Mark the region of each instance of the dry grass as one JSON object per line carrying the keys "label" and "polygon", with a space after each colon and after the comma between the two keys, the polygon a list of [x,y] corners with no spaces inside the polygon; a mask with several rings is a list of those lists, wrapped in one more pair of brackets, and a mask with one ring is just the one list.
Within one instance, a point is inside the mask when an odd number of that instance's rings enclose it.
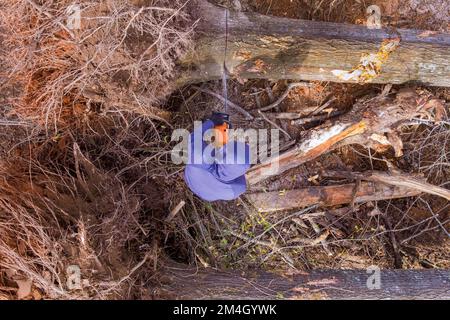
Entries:
{"label": "dry grass", "polygon": [[[126,248],[137,238],[142,228],[138,222],[141,203],[132,189],[127,189],[116,177],[100,172],[81,152],[76,144],[70,161],[76,174],[70,175],[46,164],[35,162],[29,163],[29,167],[19,168],[11,163],[2,163],[2,174],[0,204],[0,270],[6,277],[8,282],[13,284],[19,280],[31,280],[33,287],[48,298],[93,298],[98,299],[127,297],[128,278],[121,280],[128,275],[137,256],[127,252]],[[82,276],[84,283],[83,290],[68,290],[66,268],[71,265],[78,265],[83,272]]]}

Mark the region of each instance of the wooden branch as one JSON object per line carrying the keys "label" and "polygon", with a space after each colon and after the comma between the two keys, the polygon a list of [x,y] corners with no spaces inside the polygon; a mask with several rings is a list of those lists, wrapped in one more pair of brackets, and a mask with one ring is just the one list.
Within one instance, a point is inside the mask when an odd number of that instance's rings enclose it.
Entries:
{"label": "wooden branch", "polygon": [[284,93],[274,102],[267,106],[260,109],[260,111],[267,111],[272,109],[276,107],[282,102],[284,101],[284,100],[289,94],[292,89],[298,87],[309,87],[313,86],[309,83],[301,82],[297,83],[290,83]]}
{"label": "wooden branch", "polygon": [[[359,102],[353,107],[352,111],[341,117],[328,122],[318,128],[309,130],[299,144],[291,150],[270,159],[254,167],[247,173],[246,177],[249,185],[258,183],[272,176],[281,174],[304,163],[312,160],[343,145],[354,144],[361,144],[366,146],[370,146],[377,141],[372,140],[374,134],[381,135],[390,132],[413,118],[418,111],[420,98],[413,90],[405,90],[398,93],[395,98],[382,97],[376,98],[367,98]],[[274,171],[274,165],[278,167]]]}
{"label": "wooden branch", "polygon": [[[246,175],[248,184],[252,185],[260,182],[274,175],[278,175],[288,170],[296,167],[306,162],[310,161],[331,150],[339,142],[351,136],[360,134],[365,132],[367,126],[363,121],[347,127],[339,124],[329,127],[316,130],[312,130],[308,131],[306,139],[302,143],[291,150],[252,168]],[[275,162],[278,168],[274,171],[273,167]]]}
{"label": "wooden branch", "polygon": [[389,186],[382,184],[367,182],[361,182],[357,188],[355,183],[335,186],[322,186],[291,190],[281,193],[277,191],[273,192],[265,192],[249,194],[246,195],[247,199],[261,212],[274,212],[306,207],[314,205],[327,206],[333,206],[352,203],[361,203],[365,202],[410,197],[419,195],[421,192],[417,190],[405,187],[401,187]]}
{"label": "wooden branch", "polygon": [[328,236],[330,232],[328,230],[321,234],[320,228],[317,224],[312,217],[307,218],[307,219],[318,237],[318,239],[322,245],[322,246],[329,256],[332,256],[333,254],[331,250],[330,250],[327,242],[326,239]]}
{"label": "wooden branch", "polygon": [[[334,70],[349,71],[358,66],[363,55],[371,53],[376,54],[379,50],[384,39],[401,38],[400,45],[383,64],[381,74],[373,79],[373,83],[392,83],[397,84],[414,81],[436,86],[450,86],[450,35],[446,33],[430,33],[425,31],[385,28],[378,30],[368,29],[367,26],[302,20],[266,16],[250,12],[230,12],[228,22],[229,29],[226,65],[232,76],[241,79],[262,78],[276,80],[282,79],[331,81],[338,82],[357,82],[358,80],[347,80],[335,75]],[[213,5],[204,0],[190,0],[192,16],[200,20],[197,29],[196,49],[178,62],[183,71],[177,85],[221,79],[225,46],[225,9]]]}
{"label": "wooden branch", "polygon": [[[253,120],[254,118],[253,116],[241,107],[232,102],[228,100],[228,103],[229,107],[234,109],[245,116],[247,120]],[[222,96],[208,89],[202,88],[197,86],[193,86],[194,88],[195,89],[199,91],[210,95],[218,99],[224,103],[225,103],[226,99]]]}
{"label": "wooden branch", "polygon": [[328,176],[336,176],[353,178],[385,184],[418,191],[418,192],[432,194],[446,199],[450,201],[450,190],[427,183],[425,179],[421,179],[407,174],[396,172],[388,172],[372,171],[364,173],[333,171],[326,171],[321,174]]}
{"label": "wooden branch", "polygon": [[178,205],[173,208],[165,220],[165,222],[169,222],[173,220],[173,219],[180,210],[185,206],[186,202],[182,200],[178,203]]}
{"label": "wooden branch", "polygon": [[365,270],[320,270],[293,272],[283,275],[279,275],[258,270],[246,272],[240,271],[220,271],[209,269],[190,268],[179,264],[175,264],[164,269],[163,276],[165,280],[155,299],[217,299],[221,300],[274,299],[315,299],[361,299],[370,300],[393,299],[450,299],[450,282],[448,270],[425,269],[421,270],[380,270],[380,286],[376,289],[367,287],[374,274]]}
{"label": "wooden branch", "polygon": [[[48,17],[47,18],[54,19],[56,18],[44,9],[44,8],[33,1],[31,0],[26,0],[30,5],[42,14],[43,14]],[[57,20],[55,20],[56,25],[57,24],[69,34],[72,39],[76,39],[76,38],[73,32],[65,25],[61,22]]]}
{"label": "wooden branch", "polygon": [[325,103],[312,112],[311,116],[313,116],[317,115],[322,112],[330,106],[336,99],[333,95],[326,103]]}
{"label": "wooden branch", "polygon": [[285,112],[275,113],[277,112],[271,113],[265,113],[266,117],[273,118],[283,120],[295,120],[306,116],[313,112],[313,111],[318,108],[314,107],[310,107],[297,111],[299,112]]}

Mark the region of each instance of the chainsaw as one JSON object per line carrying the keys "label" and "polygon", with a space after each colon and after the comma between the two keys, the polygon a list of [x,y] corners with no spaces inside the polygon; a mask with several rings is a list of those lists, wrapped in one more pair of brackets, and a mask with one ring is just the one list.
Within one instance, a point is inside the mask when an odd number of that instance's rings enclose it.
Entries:
{"label": "chainsaw", "polygon": [[228,93],[227,80],[229,72],[226,66],[226,61],[228,45],[228,14],[229,16],[228,9],[226,10],[225,23],[226,27],[225,34],[225,45],[223,65],[222,84],[223,93],[224,101],[224,112],[213,112],[209,119],[214,123],[214,143],[215,147],[219,148],[223,146],[228,143],[228,131],[231,127],[230,119],[230,115],[227,113],[228,109]]}

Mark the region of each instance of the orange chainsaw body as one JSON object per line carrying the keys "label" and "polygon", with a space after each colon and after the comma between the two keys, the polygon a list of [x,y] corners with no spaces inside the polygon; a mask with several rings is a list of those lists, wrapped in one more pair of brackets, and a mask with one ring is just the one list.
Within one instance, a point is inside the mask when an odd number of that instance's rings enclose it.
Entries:
{"label": "orange chainsaw body", "polygon": [[229,125],[226,123],[221,124],[223,125],[215,126],[214,129],[214,135],[215,139],[214,141],[214,145],[219,148],[228,143],[228,133]]}

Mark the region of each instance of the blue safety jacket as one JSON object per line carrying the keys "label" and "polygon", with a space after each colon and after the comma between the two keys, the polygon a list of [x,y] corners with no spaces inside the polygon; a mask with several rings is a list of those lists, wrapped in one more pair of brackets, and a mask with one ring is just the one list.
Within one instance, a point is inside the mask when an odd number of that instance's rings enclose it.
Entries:
{"label": "blue safety jacket", "polygon": [[185,181],[192,192],[205,201],[228,200],[232,200],[237,198],[246,191],[246,183],[245,174],[250,167],[250,153],[249,146],[244,143],[232,141],[218,149],[213,147],[203,140],[203,135],[208,130],[213,129],[214,125],[212,121],[208,120],[196,128],[189,138],[189,147],[188,154],[189,160],[184,173]]}

